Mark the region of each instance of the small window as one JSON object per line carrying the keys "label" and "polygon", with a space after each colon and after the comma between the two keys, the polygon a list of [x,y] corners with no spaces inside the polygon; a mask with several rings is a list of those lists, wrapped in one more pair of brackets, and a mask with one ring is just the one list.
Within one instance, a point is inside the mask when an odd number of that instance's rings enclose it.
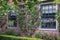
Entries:
{"label": "small window", "polygon": [[10,10],[8,17],[8,26],[11,27],[17,27],[16,15],[16,13],[11,11]]}

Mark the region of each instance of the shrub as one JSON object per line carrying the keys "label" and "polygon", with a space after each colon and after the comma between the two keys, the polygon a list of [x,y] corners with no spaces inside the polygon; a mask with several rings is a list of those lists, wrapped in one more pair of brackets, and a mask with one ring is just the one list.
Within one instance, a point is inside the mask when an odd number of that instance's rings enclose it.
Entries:
{"label": "shrub", "polygon": [[17,36],[5,35],[0,35],[0,40],[42,40],[37,38],[33,38],[21,37]]}
{"label": "shrub", "polygon": [[11,27],[14,25],[14,22],[10,20],[8,22],[8,26]]}
{"label": "shrub", "polygon": [[36,33],[35,37],[40,38],[42,38],[42,36],[40,32],[39,32],[37,33]]}
{"label": "shrub", "polygon": [[19,34],[19,32],[11,30],[6,30],[5,34],[9,35],[13,35],[18,36]]}
{"label": "shrub", "polygon": [[60,40],[60,36],[58,36],[58,40]]}
{"label": "shrub", "polygon": [[42,38],[44,40],[57,40],[57,37],[52,34],[49,34],[49,35],[45,33],[41,33],[39,32],[37,33],[36,34],[37,39],[38,38]]}

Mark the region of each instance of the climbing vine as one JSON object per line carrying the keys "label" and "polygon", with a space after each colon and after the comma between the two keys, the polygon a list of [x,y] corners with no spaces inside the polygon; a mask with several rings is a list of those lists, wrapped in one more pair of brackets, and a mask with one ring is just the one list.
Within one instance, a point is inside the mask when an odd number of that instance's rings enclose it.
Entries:
{"label": "climbing vine", "polygon": [[[38,27],[40,22],[39,21],[39,16],[38,18],[39,14],[39,10],[36,10],[36,9],[35,5],[39,3],[39,0],[31,0],[25,1],[27,0],[20,0],[22,1],[18,0],[11,0],[7,1],[9,0],[0,0],[0,15],[2,18],[5,14],[6,16],[8,12],[12,10],[16,11],[17,15],[17,23],[18,23],[21,30],[24,36],[29,36],[30,38],[33,34],[34,36],[34,34],[37,29],[37,27]],[[22,4],[23,5],[18,5],[19,3],[20,1]],[[8,2],[10,1],[11,1],[12,2]],[[1,24],[1,23],[0,22],[0,24]]]}
{"label": "climbing vine", "polygon": [[[32,35],[34,35],[35,32],[39,26],[39,23],[41,23],[39,22],[39,10],[36,9],[36,6],[35,6],[37,2],[34,1],[33,3],[32,1],[28,1],[26,4],[22,5],[22,7],[20,7],[20,9],[19,9],[18,14],[17,14],[18,16],[17,16],[17,21],[18,21],[19,26],[22,32],[22,33],[25,33],[23,34],[24,36],[32,37]],[[21,5],[20,6],[21,6]]]}

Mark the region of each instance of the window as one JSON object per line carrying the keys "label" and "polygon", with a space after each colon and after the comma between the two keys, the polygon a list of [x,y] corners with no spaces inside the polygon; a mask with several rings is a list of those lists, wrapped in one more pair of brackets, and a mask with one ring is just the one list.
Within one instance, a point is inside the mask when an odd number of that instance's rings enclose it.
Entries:
{"label": "window", "polygon": [[42,22],[42,28],[49,29],[56,29],[56,22],[45,22],[47,23]]}
{"label": "window", "polygon": [[11,27],[17,27],[16,17],[16,13],[11,11],[10,10],[8,17],[8,26]]}
{"label": "window", "polygon": [[56,6],[51,4],[49,5],[41,5],[42,9],[41,12],[44,13],[56,13]]}
{"label": "window", "polygon": [[55,19],[55,17],[56,13],[50,13],[52,14],[47,13],[49,14],[42,14],[41,16],[42,20],[44,18],[51,18]]}
{"label": "window", "polygon": [[[56,29],[56,21],[53,21],[55,20],[56,10],[56,5],[50,4],[42,4],[41,7],[41,17],[42,23],[41,24],[41,28],[48,29]],[[47,22],[47,18],[49,21],[50,22]],[[53,20],[49,20],[52,19],[53,19]],[[44,21],[45,19],[45,23]]]}

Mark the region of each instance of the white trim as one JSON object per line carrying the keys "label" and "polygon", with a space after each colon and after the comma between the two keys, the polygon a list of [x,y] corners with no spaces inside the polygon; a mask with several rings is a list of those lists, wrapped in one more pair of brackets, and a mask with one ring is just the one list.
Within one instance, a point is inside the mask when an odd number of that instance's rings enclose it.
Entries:
{"label": "white trim", "polygon": [[56,13],[58,10],[58,4],[56,4]]}
{"label": "white trim", "polygon": [[57,20],[56,21],[56,27],[57,31],[58,29],[59,24]]}
{"label": "white trim", "polygon": [[51,4],[56,2],[47,2],[45,3],[40,3],[40,5],[47,4]]}
{"label": "white trim", "polygon": [[39,28],[39,30],[58,30],[56,29],[47,29]]}
{"label": "white trim", "polygon": [[42,1],[48,1],[46,0],[39,0]]}

